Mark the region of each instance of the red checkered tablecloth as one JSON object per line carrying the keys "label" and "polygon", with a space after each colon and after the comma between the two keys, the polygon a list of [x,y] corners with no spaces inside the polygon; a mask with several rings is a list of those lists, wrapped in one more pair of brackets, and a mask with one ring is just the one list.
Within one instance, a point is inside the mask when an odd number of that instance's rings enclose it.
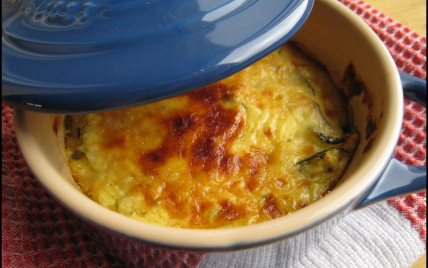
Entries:
{"label": "red checkered tablecloth", "polygon": [[[52,198],[48,196],[27,166],[20,151],[16,138],[12,118],[12,108],[2,104],[2,267],[123,267],[124,263],[104,252],[86,235]],[[350,0],[339,0],[363,19],[381,39],[389,50],[399,69],[426,80],[426,38],[417,34],[399,23],[394,21],[362,1]],[[409,165],[426,165],[426,108],[410,101],[405,101],[405,111],[402,132],[393,156]],[[419,234],[421,240],[426,244],[426,191],[392,199],[388,201],[412,226]],[[169,267],[173,264],[178,267],[195,267],[205,256],[201,254],[178,255],[174,252],[160,251],[153,252],[149,251],[143,256],[156,267]]]}

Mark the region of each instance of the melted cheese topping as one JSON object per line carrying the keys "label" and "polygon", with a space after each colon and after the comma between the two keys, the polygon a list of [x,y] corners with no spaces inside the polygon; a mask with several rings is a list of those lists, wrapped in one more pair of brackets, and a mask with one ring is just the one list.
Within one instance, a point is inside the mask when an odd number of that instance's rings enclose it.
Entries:
{"label": "melted cheese topping", "polygon": [[100,204],[110,209],[142,221],[162,225],[185,228],[217,228],[242,226],[277,218],[299,209],[319,199],[335,186],[350,160],[359,140],[358,134],[351,133],[351,126],[348,121],[345,101],[323,68],[289,45],[284,46],[253,65],[222,81],[181,96],[137,107],[109,112],[66,117],[65,124],[66,153],[73,176],[83,192]]}

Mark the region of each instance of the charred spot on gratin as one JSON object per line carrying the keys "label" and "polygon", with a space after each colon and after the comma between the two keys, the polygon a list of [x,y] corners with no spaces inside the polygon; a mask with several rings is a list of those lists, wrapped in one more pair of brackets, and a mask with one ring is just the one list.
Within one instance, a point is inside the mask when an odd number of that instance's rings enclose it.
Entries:
{"label": "charred spot on gratin", "polygon": [[349,122],[346,107],[346,100],[330,79],[324,68],[290,45],[285,45],[263,59],[238,73],[219,82],[181,96],[133,108],[94,114],[66,116],[64,121],[66,154],[73,177],[86,195],[103,206],[135,219],[150,223],[181,228],[226,228],[254,224],[284,216],[316,201],[333,188],[342,176],[359,142],[359,137]]}

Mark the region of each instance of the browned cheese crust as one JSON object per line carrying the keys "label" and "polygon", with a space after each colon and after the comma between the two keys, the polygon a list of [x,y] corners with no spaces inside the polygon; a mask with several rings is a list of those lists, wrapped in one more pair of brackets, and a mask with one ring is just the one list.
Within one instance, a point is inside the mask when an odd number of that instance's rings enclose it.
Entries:
{"label": "browned cheese crust", "polygon": [[103,113],[71,116],[65,118],[66,153],[73,176],[83,192],[105,207],[141,221],[168,226],[186,228],[215,228],[243,226],[281,217],[312,203],[332,189],[341,177],[359,142],[358,134],[353,131],[346,112],[346,102],[323,68],[289,45],[285,45],[265,58],[240,72],[222,81],[178,97],[132,108]]}

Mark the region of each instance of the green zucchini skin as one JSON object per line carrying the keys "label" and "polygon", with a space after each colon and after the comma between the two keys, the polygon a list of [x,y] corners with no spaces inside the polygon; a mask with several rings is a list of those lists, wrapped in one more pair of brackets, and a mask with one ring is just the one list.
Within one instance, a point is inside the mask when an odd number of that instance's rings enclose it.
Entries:
{"label": "green zucchini skin", "polygon": [[308,158],[307,158],[296,163],[296,165],[298,165],[302,163],[310,160],[316,157],[321,158],[322,158],[323,155],[330,151],[335,150],[342,150],[343,152],[350,153],[349,151],[343,148],[339,147],[332,147],[317,153]]}
{"label": "green zucchini skin", "polygon": [[347,141],[343,138],[340,138],[332,137],[325,135],[321,133],[318,133],[317,136],[319,139],[328,144],[337,144],[342,143]]}

